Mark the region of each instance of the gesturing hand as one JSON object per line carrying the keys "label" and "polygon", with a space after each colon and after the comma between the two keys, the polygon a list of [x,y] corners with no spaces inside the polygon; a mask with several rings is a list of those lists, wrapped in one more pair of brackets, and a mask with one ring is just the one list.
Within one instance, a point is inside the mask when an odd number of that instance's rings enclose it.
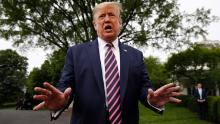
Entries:
{"label": "gesturing hand", "polygon": [[50,110],[55,111],[60,109],[64,107],[65,107],[65,106],[68,102],[72,89],[70,87],[65,90],[64,93],[59,90],[50,84],[46,82],[45,81],[44,86],[46,88],[36,87],[33,89],[41,94],[37,95],[34,95],[33,97],[34,99],[44,101],[42,102],[33,108],[33,110],[37,111],[38,110],[45,108],[49,109]]}
{"label": "gesturing hand", "polygon": [[181,100],[174,97],[181,95],[180,90],[180,86],[176,86],[176,84],[172,83],[168,83],[170,84],[167,84],[161,87],[155,91],[151,90],[153,89],[148,89],[148,94],[147,98],[150,104],[156,107],[161,108],[167,103],[170,102],[174,102],[178,103],[182,101]]}

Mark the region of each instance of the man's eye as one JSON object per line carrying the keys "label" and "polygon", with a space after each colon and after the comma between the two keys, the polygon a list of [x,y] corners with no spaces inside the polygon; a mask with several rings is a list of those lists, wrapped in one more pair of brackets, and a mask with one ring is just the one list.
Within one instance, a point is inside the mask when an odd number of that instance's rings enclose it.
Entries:
{"label": "man's eye", "polygon": [[114,14],[110,13],[109,16],[116,16]]}
{"label": "man's eye", "polygon": [[100,15],[99,18],[101,18],[105,17],[105,15]]}

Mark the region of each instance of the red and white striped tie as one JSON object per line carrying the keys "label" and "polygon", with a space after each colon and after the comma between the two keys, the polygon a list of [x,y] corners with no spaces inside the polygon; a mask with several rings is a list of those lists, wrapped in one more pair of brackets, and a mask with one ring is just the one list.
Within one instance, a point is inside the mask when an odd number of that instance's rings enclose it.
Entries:
{"label": "red and white striped tie", "polygon": [[122,122],[122,117],[121,104],[120,95],[119,72],[117,63],[116,58],[112,50],[113,45],[111,44],[107,44],[106,46],[108,47],[105,56],[105,77],[106,85],[107,95],[107,99],[109,115],[109,120],[111,124],[121,124]]}

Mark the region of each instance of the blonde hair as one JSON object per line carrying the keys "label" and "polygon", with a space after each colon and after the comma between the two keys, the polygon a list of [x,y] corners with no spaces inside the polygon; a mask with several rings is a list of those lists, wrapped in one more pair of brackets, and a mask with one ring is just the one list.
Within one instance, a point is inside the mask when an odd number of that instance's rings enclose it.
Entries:
{"label": "blonde hair", "polygon": [[121,22],[121,17],[122,7],[121,3],[117,2],[103,2],[101,3],[96,5],[93,10],[93,21],[95,18],[95,14],[96,16],[97,11],[100,11],[98,10],[106,6],[111,6],[115,8],[118,12],[119,15],[118,15],[120,19]]}

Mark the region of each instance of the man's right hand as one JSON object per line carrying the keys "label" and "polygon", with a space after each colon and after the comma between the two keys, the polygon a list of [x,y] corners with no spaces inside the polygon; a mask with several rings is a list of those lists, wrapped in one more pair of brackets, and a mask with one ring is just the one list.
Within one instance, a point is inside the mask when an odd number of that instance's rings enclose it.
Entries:
{"label": "man's right hand", "polygon": [[202,103],[206,101],[205,99],[201,100],[202,99],[199,99],[196,101]]}
{"label": "man's right hand", "polygon": [[62,92],[50,84],[46,82],[45,81],[44,86],[46,88],[36,87],[33,89],[41,94],[37,95],[34,95],[33,97],[34,99],[44,101],[42,102],[33,108],[34,112],[35,111],[46,108],[52,111],[56,111],[65,107],[66,103],[67,104],[70,97],[70,96],[72,89],[70,87],[68,88],[63,92]]}

